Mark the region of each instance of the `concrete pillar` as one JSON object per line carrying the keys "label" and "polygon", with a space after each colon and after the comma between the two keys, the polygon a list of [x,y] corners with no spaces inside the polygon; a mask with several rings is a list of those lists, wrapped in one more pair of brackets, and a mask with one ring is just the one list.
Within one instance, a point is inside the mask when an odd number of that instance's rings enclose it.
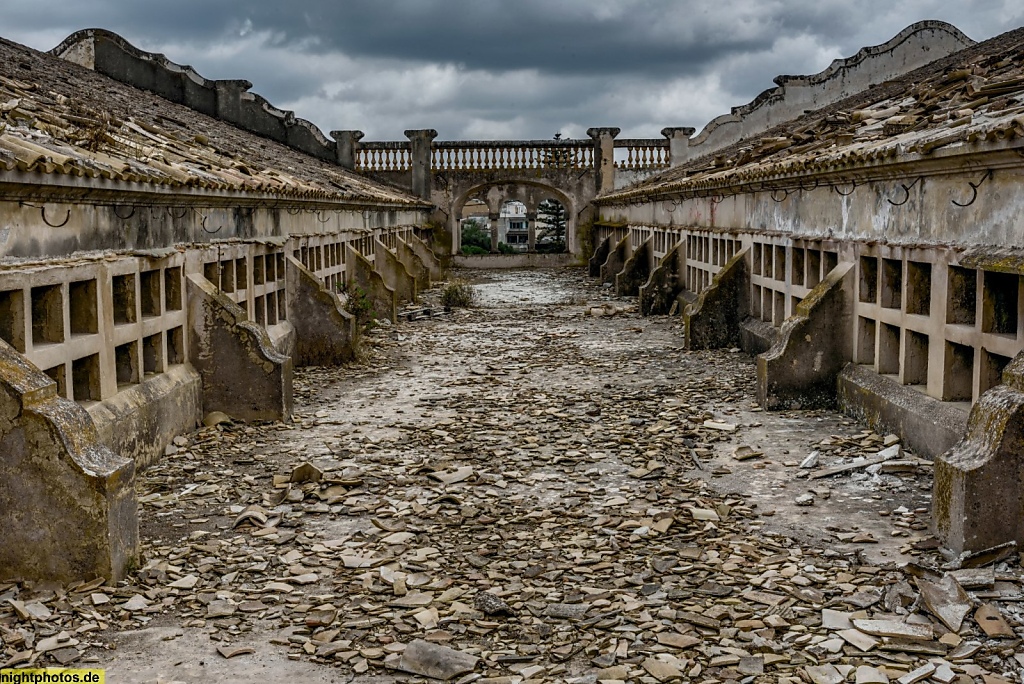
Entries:
{"label": "concrete pillar", "polygon": [[189,274],[186,279],[190,336],[190,360],[202,378],[204,412],[220,411],[238,420],[290,420],[292,409],[292,358],[278,353],[265,328],[250,321],[245,311],[200,274]]}
{"label": "concrete pillar", "polygon": [[[685,345],[688,350],[696,350],[741,347],[741,323],[750,313],[750,280],[748,254],[751,248],[747,247],[734,255],[712,280],[711,285],[702,291],[695,302],[686,306],[683,312]],[[674,261],[677,267],[677,277],[674,283],[678,288],[657,305],[661,308],[670,307],[683,288],[680,278],[685,258],[685,240],[676,246]],[[663,264],[670,262],[667,257]]]}
{"label": "concrete pillar", "polygon": [[635,249],[633,253],[625,262],[620,272],[615,275],[615,291],[618,296],[638,296],[641,288],[648,280],[654,267],[653,238],[649,238]]}
{"label": "concrete pillar", "polygon": [[499,214],[492,212],[488,214],[490,223],[491,253],[498,253],[499,235]]}
{"label": "concrete pillar", "polygon": [[289,321],[296,329],[295,363],[300,366],[325,365],[339,365],[352,360],[357,332],[355,317],[344,310],[337,295],[329,291],[317,277],[290,254],[286,259],[286,273]]}
{"label": "concrete pillar", "polygon": [[397,298],[404,302],[415,302],[417,298],[416,281],[408,271],[395,252],[392,252],[380,239],[374,239],[375,257],[375,270],[380,273],[387,286],[393,290]]}
{"label": "concrete pillar", "polygon": [[770,349],[757,357],[758,402],[764,408],[771,410],[830,408],[836,405],[838,374],[852,360],[851,321],[856,270],[850,262],[835,267],[797,306],[795,314],[783,323],[778,337]]}
{"label": "concrete pillar", "polygon": [[383,277],[375,268],[373,263],[351,247],[351,245],[346,245],[347,255],[346,262],[349,267],[348,275],[349,280],[346,284],[349,297],[365,297],[369,300],[372,317],[397,322],[397,296],[394,290],[388,286]]}
{"label": "concrete pillar", "polygon": [[613,191],[615,180],[614,153],[614,139],[620,133],[620,128],[608,127],[588,129],[587,133],[594,141],[595,149],[596,193],[600,194]]}
{"label": "concrete pillar", "polygon": [[356,158],[359,147],[359,142],[364,136],[364,132],[357,130],[342,130],[340,131],[331,131],[330,136],[336,141],[336,156],[338,164],[345,169],[352,170],[356,169]]}
{"label": "concrete pillar", "polygon": [[99,576],[115,581],[122,579],[130,565],[137,560],[139,538],[135,481],[135,461],[118,455],[101,443],[89,414],[80,404],[58,396],[56,383],[5,342],[0,340],[0,477],[0,580],[47,580],[65,583]]}
{"label": "concrete pillar", "polygon": [[219,80],[215,82],[216,118],[233,123],[238,123],[242,120],[241,109],[242,96],[252,87],[252,83],[244,80]]}
{"label": "concrete pillar", "polygon": [[588,264],[588,276],[596,278],[601,276],[601,268],[608,258],[613,246],[612,243],[612,236],[610,235],[604,237],[595,249],[593,254],[590,258]]}
{"label": "concrete pillar", "polygon": [[532,253],[536,251],[536,232],[537,212],[535,211],[527,211],[526,215],[528,223],[528,251]]}
{"label": "concrete pillar", "polygon": [[666,127],[661,130],[661,134],[668,139],[669,145],[669,151],[670,167],[674,168],[683,164],[689,159],[689,139],[697,129],[690,127]]}
{"label": "concrete pillar", "polygon": [[412,142],[411,157],[411,179],[412,193],[424,200],[430,200],[431,182],[431,158],[432,154],[431,141],[439,135],[436,130],[431,129],[405,130],[404,135]]}
{"label": "concrete pillar", "polygon": [[951,555],[978,551],[1009,542],[1024,543],[1024,482],[1021,469],[1021,446],[1024,442],[1024,351],[1003,370],[1002,383],[983,393],[971,410],[966,433],[955,447],[934,461],[933,518],[936,532]]}
{"label": "concrete pillar", "polygon": [[632,256],[633,250],[631,243],[630,235],[627,233],[609,252],[607,258],[600,268],[599,275],[602,283],[610,283],[614,284],[616,276],[622,271],[627,260]]}
{"label": "concrete pillar", "polygon": [[[653,270],[649,279],[640,289],[639,296],[639,304],[643,316],[671,314],[677,302],[679,295],[683,290],[683,275],[685,271],[685,241],[680,241],[667,253],[658,267]],[[741,311],[736,311],[737,321],[742,319]]]}

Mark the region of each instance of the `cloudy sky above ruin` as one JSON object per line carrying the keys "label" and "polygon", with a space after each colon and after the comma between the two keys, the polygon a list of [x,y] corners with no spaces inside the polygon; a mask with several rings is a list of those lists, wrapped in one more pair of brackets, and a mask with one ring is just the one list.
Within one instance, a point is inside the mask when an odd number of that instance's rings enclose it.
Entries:
{"label": "cloudy sky above ruin", "polygon": [[551,138],[555,132],[581,138],[589,126],[619,126],[623,137],[657,137],[662,126],[702,126],[710,119],[752,99],[779,74],[806,74],[823,70],[834,58],[852,56],[863,46],[883,43],[915,20],[938,19],[950,22],[978,41],[1024,25],[1024,6],[1017,0],[981,0],[950,3],[945,0],[860,0],[856,2],[829,0],[395,0],[180,0],[159,3],[135,0],[5,0],[0,36],[43,50],[51,49],[72,31],[90,26],[111,29],[143,49],[161,52],[211,78],[244,78],[269,100],[328,130],[354,128],[367,132],[367,139],[401,139],[406,128],[436,128],[443,139]]}

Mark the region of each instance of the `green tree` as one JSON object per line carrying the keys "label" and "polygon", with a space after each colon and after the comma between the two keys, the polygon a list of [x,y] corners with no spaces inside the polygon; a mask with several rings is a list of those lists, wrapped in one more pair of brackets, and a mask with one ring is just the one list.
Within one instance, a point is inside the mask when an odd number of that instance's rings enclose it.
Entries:
{"label": "green tree", "polygon": [[567,214],[563,205],[559,201],[549,199],[541,202],[538,206],[537,212],[539,224],[544,224],[544,234],[553,238],[554,242],[559,244],[564,248],[567,220]]}
{"label": "green tree", "polygon": [[463,251],[474,248],[483,250],[483,252],[472,252],[475,253],[486,253],[490,251],[491,243],[489,225],[484,220],[477,218],[471,218],[462,223],[462,239],[461,243]]}

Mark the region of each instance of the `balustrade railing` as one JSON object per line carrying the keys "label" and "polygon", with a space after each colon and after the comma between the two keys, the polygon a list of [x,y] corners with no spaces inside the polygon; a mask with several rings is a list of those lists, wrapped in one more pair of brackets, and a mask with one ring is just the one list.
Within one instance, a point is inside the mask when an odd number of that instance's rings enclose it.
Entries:
{"label": "balustrade railing", "polygon": [[539,140],[535,141],[449,141],[435,142],[432,149],[432,168],[438,170],[546,169],[564,168],[575,169],[588,169],[594,166],[594,146],[591,140]]}
{"label": "balustrade railing", "polygon": [[388,141],[386,142],[373,142],[363,143],[358,146],[355,155],[356,171],[406,171],[410,169],[412,164],[411,151],[411,143],[407,141]]}
{"label": "balustrade railing", "polygon": [[[595,148],[592,140],[563,140],[487,141],[434,141],[431,146],[430,168],[435,171],[465,171],[567,169],[593,169],[595,164]],[[362,142],[355,148],[355,169],[364,172],[403,172],[412,168],[412,146],[409,141]],[[661,139],[615,139],[615,168],[625,170],[659,170],[670,167],[669,141]]]}
{"label": "balustrade railing", "polygon": [[615,169],[641,171],[662,169],[670,167],[670,153],[668,141],[663,139],[616,139],[614,143],[615,153]]}

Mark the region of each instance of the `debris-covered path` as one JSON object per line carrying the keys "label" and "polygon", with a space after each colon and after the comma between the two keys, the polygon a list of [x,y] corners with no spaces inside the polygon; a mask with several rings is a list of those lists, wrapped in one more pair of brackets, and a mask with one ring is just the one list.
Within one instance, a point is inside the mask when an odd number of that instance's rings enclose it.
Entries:
{"label": "debris-covered path", "polygon": [[[742,353],[684,353],[678,318],[641,319],[577,271],[493,273],[476,285],[481,307],[379,329],[368,338],[363,365],[297,372],[295,423],[288,425],[215,425],[179,441],[176,451],[142,477],[144,557],[135,579],[121,587],[6,588],[21,610],[39,604],[53,613],[48,619],[0,620],[8,650],[46,664],[56,654],[108,668],[108,682],[426,681],[414,671],[465,682],[622,681],[761,682],[1002,681],[1017,681],[1019,569],[1015,558],[958,575],[971,598],[950,577],[921,569],[941,562],[928,548],[929,468],[888,440],[830,412],[761,414],[753,403],[753,362]],[[827,469],[880,453],[889,460],[816,479]],[[973,617],[980,607],[995,614],[985,625],[988,638]]]}

